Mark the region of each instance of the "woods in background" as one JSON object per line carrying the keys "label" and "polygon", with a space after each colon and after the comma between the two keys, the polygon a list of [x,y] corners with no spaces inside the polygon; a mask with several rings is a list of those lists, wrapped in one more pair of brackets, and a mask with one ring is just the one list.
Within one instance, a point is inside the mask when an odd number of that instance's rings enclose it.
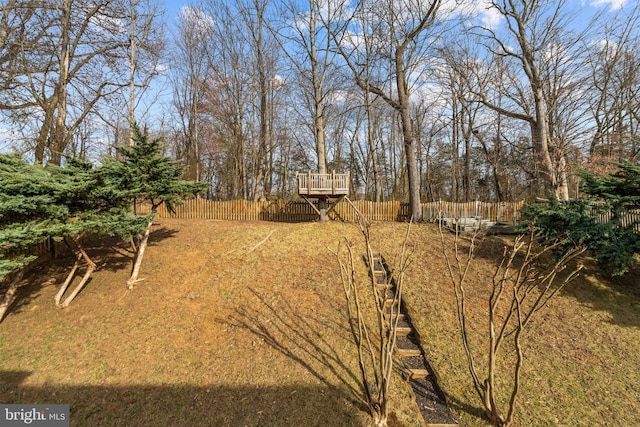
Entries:
{"label": "woods in background", "polygon": [[578,10],[569,2],[542,0],[467,2],[418,1],[398,4],[381,1],[202,0],[182,9],[176,17],[163,15],[161,3],[151,0],[58,0],[53,2],[2,0],[0,14],[0,110],[4,139],[34,162],[60,164],[67,155],[91,161],[117,156],[114,146],[130,145],[136,120],[152,135],[164,137],[166,153],[186,166],[183,178],[207,183],[207,198],[260,200],[293,197],[295,171],[351,171],[352,193],[370,200],[450,201],[506,201],[554,195],[561,200],[578,197],[577,165],[599,175],[611,172],[611,161],[637,160],[640,74],[639,26],[640,6],[632,4],[617,9],[606,4]]}

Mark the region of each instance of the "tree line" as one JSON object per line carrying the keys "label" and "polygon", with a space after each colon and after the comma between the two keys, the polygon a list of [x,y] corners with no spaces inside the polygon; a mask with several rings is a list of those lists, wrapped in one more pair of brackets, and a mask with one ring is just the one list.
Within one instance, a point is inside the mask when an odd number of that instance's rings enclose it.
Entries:
{"label": "tree line", "polygon": [[[444,2],[437,0],[407,2],[322,0],[201,0],[181,9],[176,17],[163,17],[161,4],[150,0],[59,0],[50,2],[3,0],[0,21],[0,111],[17,147],[38,163],[60,164],[65,154],[91,160],[116,156],[113,147],[131,144],[135,121],[167,141],[166,153],[186,166],[184,178],[207,183],[207,197],[220,199],[292,197],[295,171],[351,171],[353,193],[372,200],[408,199],[417,214],[420,201],[512,200],[553,195],[562,201],[579,195],[578,167],[597,173],[611,172],[611,161],[637,159],[640,104],[639,6],[608,3],[578,9],[574,2],[543,0],[488,0],[484,2]],[[167,19],[176,20],[168,32]]]}

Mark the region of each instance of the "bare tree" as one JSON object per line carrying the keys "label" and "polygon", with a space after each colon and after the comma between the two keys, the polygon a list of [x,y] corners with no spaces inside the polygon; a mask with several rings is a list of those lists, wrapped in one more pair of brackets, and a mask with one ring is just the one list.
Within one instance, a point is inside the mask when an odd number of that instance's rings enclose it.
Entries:
{"label": "bare tree", "polygon": [[208,79],[211,73],[211,64],[207,57],[207,53],[213,37],[213,20],[201,9],[194,7],[182,8],[178,16],[175,40],[175,63],[172,69],[172,76],[174,92],[174,103],[177,109],[180,120],[180,131],[181,151],[180,155],[186,163],[185,179],[199,181],[201,173],[200,158],[201,108],[205,99]]}
{"label": "bare tree", "polygon": [[[358,6],[365,11],[355,12],[339,26],[334,26],[332,32],[337,48],[351,71],[358,86],[382,99],[392,107],[399,115],[401,124],[409,194],[410,211],[414,221],[422,221],[422,212],[420,202],[420,183],[417,164],[415,140],[415,133],[410,112],[410,99],[412,84],[409,76],[415,71],[418,62],[423,61],[432,40],[426,34],[434,25],[437,12],[441,4],[440,0],[434,0],[422,3],[404,3],[400,8],[396,2],[363,2]],[[381,76],[379,81],[372,81],[371,75],[363,64],[386,62],[385,57],[388,61],[387,74]],[[362,52],[362,46],[355,40],[362,34],[376,35],[376,40],[370,51]],[[357,15],[367,16],[367,22],[358,23]],[[359,34],[352,33],[352,25],[358,25]]]}
{"label": "bare tree", "polygon": [[636,158],[640,150],[640,144],[637,135],[640,124],[640,105],[637,86],[640,79],[640,57],[637,50],[640,45],[640,34],[638,30],[638,22],[640,18],[640,5],[637,5],[626,14],[621,11],[612,19],[602,20],[603,24],[597,34],[598,40],[589,46],[589,56],[585,67],[589,70],[590,116],[594,123],[594,127],[588,149],[590,158],[591,168],[598,173],[605,173],[609,168],[608,163],[613,160]]}
{"label": "bare tree", "polygon": [[518,76],[498,82],[497,86],[512,85],[511,89],[507,87],[500,89],[503,94],[515,94],[513,108],[498,105],[487,92],[476,92],[483,104],[505,116],[527,122],[531,129],[531,136],[535,163],[538,169],[537,183],[545,192],[554,194],[561,200],[568,200],[568,191],[564,155],[559,163],[553,163],[548,117],[549,109],[545,97],[545,83],[542,69],[545,58],[544,56],[556,43],[565,42],[571,45],[582,36],[574,36],[574,40],[561,40],[557,37],[559,33],[568,34],[567,30],[569,19],[566,15],[566,1],[534,0],[492,0],[491,5],[505,20],[505,32],[501,34],[488,27],[482,27],[482,33],[486,47],[494,58],[504,58],[513,60],[513,68],[522,71],[527,85],[520,85]]}
{"label": "bare tree", "polygon": [[[32,147],[37,162],[42,163],[48,158],[52,163],[59,164],[79,128],[91,118],[100,118],[99,106],[104,100],[120,96],[123,89],[129,85],[130,78],[124,70],[131,61],[127,53],[130,43],[130,31],[123,31],[129,21],[129,11],[124,5],[124,0],[111,0],[106,2],[94,0],[62,0],[58,2],[21,2],[14,7],[4,9],[6,22],[16,24],[15,30],[6,33],[15,70],[5,76],[9,85],[5,94],[10,101],[1,107],[18,129],[23,131],[27,139],[33,141]],[[137,43],[141,50],[150,50],[151,46],[148,37],[143,44],[140,38]],[[144,33],[139,31],[137,37]]]}
{"label": "bare tree", "polygon": [[[376,427],[387,427],[390,390],[392,385],[394,356],[404,273],[409,264],[406,250],[410,227],[409,223],[397,264],[393,267],[393,277],[387,277],[379,255],[374,254],[371,242],[370,225],[366,218],[359,215],[358,222],[364,241],[365,256],[369,275],[368,280],[368,298],[361,297],[359,292],[362,286],[361,279],[358,277],[353,244],[345,237],[345,250],[339,246],[335,254],[339,264],[342,282],[347,304],[347,311],[351,332],[358,351],[358,359],[365,400]],[[372,304],[375,311],[375,324],[371,325],[367,310]],[[392,295],[388,295],[392,281],[396,282]],[[385,280],[381,284],[377,279],[382,272]]]}
{"label": "bare tree", "polygon": [[257,143],[252,151],[251,171],[252,179],[252,191],[254,201],[270,197],[273,166],[274,142],[274,124],[275,118],[274,99],[279,83],[276,75],[279,50],[279,47],[268,27],[270,23],[270,2],[266,0],[251,0],[239,3],[239,11],[247,31],[247,43],[252,55],[251,69],[255,71],[254,85],[256,93],[255,107],[257,118]]}
{"label": "bare tree", "polygon": [[[559,242],[539,249],[532,227],[528,236],[518,236],[509,247],[505,246],[503,256],[493,275],[488,302],[488,329],[480,334],[481,344],[474,348],[475,337],[471,336],[475,328],[471,325],[466,287],[467,275],[472,264],[476,246],[476,234],[469,240],[466,255],[462,255],[457,232],[452,252],[447,246],[441,224],[440,231],[443,253],[447,263],[449,275],[455,296],[458,320],[469,372],[476,392],[481,401],[488,419],[494,426],[508,426],[513,422],[524,360],[523,341],[530,324],[560,290],[576,276],[582,268],[582,264],[573,264],[574,260],[586,251],[586,247],[572,247],[548,266],[543,258],[549,256],[565,242]],[[498,361],[510,352],[515,353],[515,363],[509,365],[510,372],[505,373],[498,369]],[[506,377],[511,381],[510,389],[503,392],[499,389],[497,379]],[[500,403],[506,394],[508,403],[504,409]]]}
{"label": "bare tree", "polygon": [[[300,3],[292,1],[282,2],[282,21],[275,24],[274,31],[293,68],[291,75],[297,77],[300,93],[305,101],[304,114],[311,119],[309,125],[312,133],[318,174],[326,174],[328,161],[327,154],[327,109],[332,100],[331,96],[336,91],[332,84],[332,74],[336,76],[335,53],[331,48],[331,40],[326,26],[335,19],[337,11],[333,1],[317,0],[308,0],[303,10]],[[328,221],[326,200],[321,198],[319,202],[320,221]]]}
{"label": "bare tree", "polygon": [[156,0],[129,0],[128,8],[122,16],[127,16],[129,23],[129,52],[128,56],[129,62],[129,144],[133,143],[135,135],[136,115],[136,108],[141,97],[136,92],[142,93],[148,89],[150,81],[158,74],[158,62],[165,48],[164,38],[162,34],[164,27],[159,20],[161,13]]}

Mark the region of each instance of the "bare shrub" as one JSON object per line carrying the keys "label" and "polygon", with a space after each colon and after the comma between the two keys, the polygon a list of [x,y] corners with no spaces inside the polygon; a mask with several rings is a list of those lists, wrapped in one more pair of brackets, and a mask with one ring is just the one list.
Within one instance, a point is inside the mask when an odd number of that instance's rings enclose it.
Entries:
{"label": "bare shrub", "polygon": [[[382,286],[377,280],[379,270],[375,266],[380,266],[381,257],[374,254],[371,243],[370,224],[360,215],[358,223],[364,239],[364,249],[369,278],[365,279],[357,273],[356,260],[353,244],[346,238],[334,253],[339,263],[351,332],[358,352],[358,360],[364,397],[375,426],[379,427],[387,426],[389,394],[392,381],[394,353],[396,342],[396,333],[399,316],[404,273],[408,265],[406,243],[409,233],[409,226],[398,258]],[[359,292],[368,286],[368,295],[364,298]],[[367,310],[372,307],[375,311],[375,322],[371,321],[372,314]],[[395,283],[393,293],[389,295],[389,284]]]}
{"label": "bare shrub", "polygon": [[[480,336],[471,337],[473,329],[468,325],[472,315],[467,305],[468,296],[465,287],[467,276],[473,261],[478,232],[470,238],[468,250],[463,254],[459,247],[460,236],[456,233],[453,249],[447,247],[441,225],[440,228],[441,242],[456,300],[458,322],[469,371],[476,392],[481,401],[488,420],[495,426],[508,426],[513,422],[516,403],[520,389],[521,373],[524,360],[523,342],[528,328],[535,317],[564,286],[577,276],[583,265],[571,263],[587,249],[577,246],[570,249],[560,256],[551,257],[552,261],[545,264],[545,260],[551,256],[564,242],[559,241],[549,246],[538,246],[532,227],[528,235],[517,236],[511,245],[504,247],[502,259],[494,271],[488,301],[488,322],[486,330],[477,332]],[[498,361],[510,357],[514,357],[515,363],[509,363],[506,371],[498,368]],[[506,390],[498,390],[498,384],[510,384]],[[501,398],[507,397],[507,403],[500,404]],[[509,381],[497,381],[498,378]]]}

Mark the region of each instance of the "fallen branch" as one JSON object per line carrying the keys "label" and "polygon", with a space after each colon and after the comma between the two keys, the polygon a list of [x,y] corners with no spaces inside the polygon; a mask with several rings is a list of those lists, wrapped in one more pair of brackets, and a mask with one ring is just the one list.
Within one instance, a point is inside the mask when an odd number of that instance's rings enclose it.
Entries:
{"label": "fallen branch", "polygon": [[274,232],[276,230],[272,230],[263,240],[257,243],[254,247],[250,249],[247,253],[250,253],[257,249],[260,246],[266,242],[271,236]]}

